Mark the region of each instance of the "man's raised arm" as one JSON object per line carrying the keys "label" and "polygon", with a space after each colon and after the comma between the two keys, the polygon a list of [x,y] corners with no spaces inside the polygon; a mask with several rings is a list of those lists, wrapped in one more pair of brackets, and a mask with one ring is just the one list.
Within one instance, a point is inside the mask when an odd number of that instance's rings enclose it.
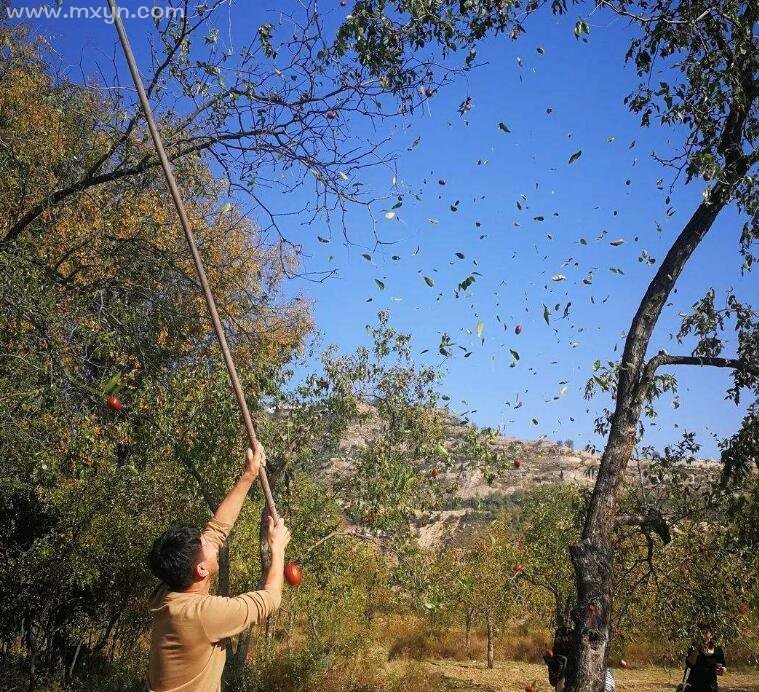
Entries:
{"label": "man's raised arm", "polygon": [[260,442],[256,442],[254,449],[248,449],[246,455],[246,465],[244,470],[237,482],[219,505],[214,514],[214,520],[232,527],[237,519],[248,492],[257,478],[261,466],[265,466],[266,456],[263,448]]}

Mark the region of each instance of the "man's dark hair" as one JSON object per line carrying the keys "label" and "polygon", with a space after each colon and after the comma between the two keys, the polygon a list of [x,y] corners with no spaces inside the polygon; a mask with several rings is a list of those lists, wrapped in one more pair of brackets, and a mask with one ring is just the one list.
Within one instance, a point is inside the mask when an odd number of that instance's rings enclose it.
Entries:
{"label": "man's dark hair", "polygon": [[151,570],[156,577],[169,586],[172,590],[180,591],[192,584],[192,574],[201,545],[200,530],[195,527],[183,525],[175,525],[168,529],[156,539],[149,554],[148,559]]}

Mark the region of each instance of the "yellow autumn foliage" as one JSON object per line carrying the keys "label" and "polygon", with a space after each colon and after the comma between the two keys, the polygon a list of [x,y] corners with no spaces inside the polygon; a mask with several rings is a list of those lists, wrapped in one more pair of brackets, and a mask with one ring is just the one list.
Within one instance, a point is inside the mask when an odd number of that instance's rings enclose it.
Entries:
{"label": "yellow autumn foliage", "polygon": [[[134,176],[95,185],[59,201],[51,201],[45,212],[18,237],[18,267],[28,264],[49,277],[51,297],[59,314],[75,315],[80,327],[96,333],[104,328],[102,314],[93,309],[81,310],[82,297],[91,302],[106,293],[122,293],[125,301],[148,300],[155,295],[171,301],[171,310],[156,311],[155,344],[181,357],[209,342],[210,327],[185,240],[158,167]],[[35,205],[45,202],[80,177],[118,141],[117,117],[96,90],[53,77],[43,58],[44,46],[28,44],[20,29],[2,29],[7,61],[0,87],[0,168],[4,183],[0,192],[0,229],[9,227]],[[286,272],[293,271],[294,258],[277,246],[266,245],[253,223],[224,202],[221,186],[201,159],[187,156],[177,167],[195,233],[223,319],[230,331],[240,359],[286,359],[312,326],[306,301],[284,302],[277,297]],[[72,326],[64,319],[52,324],[50,338],[60,347],[61,363],[74,369],[81,354],[66,352],[66,331]],[[143,131],[137,126],[126,144],[133,150],[127,161],[151,154]],[[124,369],[141,367],[115,345],[109,355]],[[14,325],[19,335],[36,327],[22,320]],[[144,269],[135,259],[145,257]]]}

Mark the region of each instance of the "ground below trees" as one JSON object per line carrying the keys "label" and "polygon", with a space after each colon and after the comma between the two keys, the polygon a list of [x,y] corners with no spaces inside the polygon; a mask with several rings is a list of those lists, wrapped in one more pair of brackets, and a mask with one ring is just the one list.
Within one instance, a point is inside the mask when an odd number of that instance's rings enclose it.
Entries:
{"label": "ground below trees", "polygon": [[[464,662],[449,660],[419,661],[418,676],[428,675],[439,680],[441,692],[451,690],[462,690],[482,692],[522,692],[527,684],[537,680],[539,692],[551,692],[546,677],[545,665],[518,661],[497,661],[492,671],[487,669],[484,661]],[[625,670],[613,669],[618,692],[646,692],[656,690],[674,690],[681,679],[682,671],[653,666]],[[720,692],[759,692],[759,671],[747,669],[739,671],[729,671],[720,682]],[[390,670],[402,664],[394,660],[387,664]]]}

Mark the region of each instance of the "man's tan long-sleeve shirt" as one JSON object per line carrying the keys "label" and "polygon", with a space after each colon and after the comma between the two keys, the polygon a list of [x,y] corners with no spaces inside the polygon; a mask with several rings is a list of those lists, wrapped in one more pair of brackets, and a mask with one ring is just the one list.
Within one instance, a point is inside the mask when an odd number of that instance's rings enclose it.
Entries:
{"label": "man's tan long-sleeve shirt", "polygon": [[[151,636],[151,649],[148,676],[148,687],[151,692],[220,692],[221,678],[226,656],[223,640],[244,630],[253,624],[261,622],[279,607],[281,598],[279,593],[264,590],[247,593],[231,598],[202,594],[170,591],[167,586],[161,585],[151,594],[150,603],[153,620]],[[211,519],[202,532],[204,537],[221,548],[231,527]]]}

